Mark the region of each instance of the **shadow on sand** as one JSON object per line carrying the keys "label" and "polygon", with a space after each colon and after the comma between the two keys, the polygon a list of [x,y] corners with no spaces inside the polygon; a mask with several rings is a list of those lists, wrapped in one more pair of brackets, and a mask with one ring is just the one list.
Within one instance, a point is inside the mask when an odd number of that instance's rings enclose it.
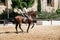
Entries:
{"label": "shadow on sand", "polygon": [[0,34],[5,34],[14,33],[18,34],[19,33],[26,33],[28,32],[23,32],[21,31],[17,33],[13,31],[14,32],[10,32],[8,31],[6,32],[0,32]]}

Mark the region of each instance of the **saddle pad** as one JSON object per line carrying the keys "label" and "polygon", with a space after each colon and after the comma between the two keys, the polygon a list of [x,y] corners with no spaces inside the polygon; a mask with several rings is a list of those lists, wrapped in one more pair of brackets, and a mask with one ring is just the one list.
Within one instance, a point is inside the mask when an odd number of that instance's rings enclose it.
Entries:
{"label": "saddle pad", "polygon": [[25,16],[23,21],[26,21],[27,19]]}

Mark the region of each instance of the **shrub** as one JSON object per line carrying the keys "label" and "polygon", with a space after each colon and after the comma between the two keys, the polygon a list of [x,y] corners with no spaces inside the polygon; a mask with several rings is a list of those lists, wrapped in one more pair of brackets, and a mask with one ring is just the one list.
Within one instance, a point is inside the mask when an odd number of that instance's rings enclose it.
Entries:
{"label": "shrub", "polygon": [[41,13],[41,0],[38,0],[38,15],[42,14]]}
{"label": "shrub", "polygon": [[[4,12],[0,14],[0,20],[8,19],[8,15],[6,11],[4,11]],[[12,11],[12,12],[9,13],[9,18],[13,18],[18,15],[21,16],[23,15],[21,14],[19,14]]]}
{"label": "shrub", "polygon": [[54,13],[42,12],[41,13],[38,18],[43,19],[54,19],[58,18],[58,15],[54,14]]}
{"label": "shrub", "polygon": [[57,9],[56,12],[59,16],[60,14],[60,9]]}

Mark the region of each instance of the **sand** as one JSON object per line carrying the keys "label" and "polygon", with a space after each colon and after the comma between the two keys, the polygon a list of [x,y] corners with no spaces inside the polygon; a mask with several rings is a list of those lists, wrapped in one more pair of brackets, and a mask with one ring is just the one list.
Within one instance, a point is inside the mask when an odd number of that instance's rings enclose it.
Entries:
{"label": "sand", "polygon": [[19,33],[17,35],[15,32],[15,27],[12,26],[11,28],[10,26],[8,27],[4,26],[6,27],[0,27],[0,40],[60,40],[60,25],[48,25],[50,26],[46,25],[45,26],[41,25],[35,25],[35,26],[32,30],[30,27],[29,32],[29,33],[26,32],[27,26],[25,24],[24,26],[22,26],[23,31],[24,30],[23,34],[19,28],[18,29]]}

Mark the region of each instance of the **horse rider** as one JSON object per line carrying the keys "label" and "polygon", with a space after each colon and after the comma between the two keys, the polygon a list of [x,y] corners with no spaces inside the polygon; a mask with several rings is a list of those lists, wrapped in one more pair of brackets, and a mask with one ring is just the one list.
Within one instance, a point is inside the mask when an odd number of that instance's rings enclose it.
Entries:
{"label": "horse rider", "polygon": [[29,15],[28,17],[26,6],[25,8],[24,6],[22,15],[28,19],[29,19]]}

